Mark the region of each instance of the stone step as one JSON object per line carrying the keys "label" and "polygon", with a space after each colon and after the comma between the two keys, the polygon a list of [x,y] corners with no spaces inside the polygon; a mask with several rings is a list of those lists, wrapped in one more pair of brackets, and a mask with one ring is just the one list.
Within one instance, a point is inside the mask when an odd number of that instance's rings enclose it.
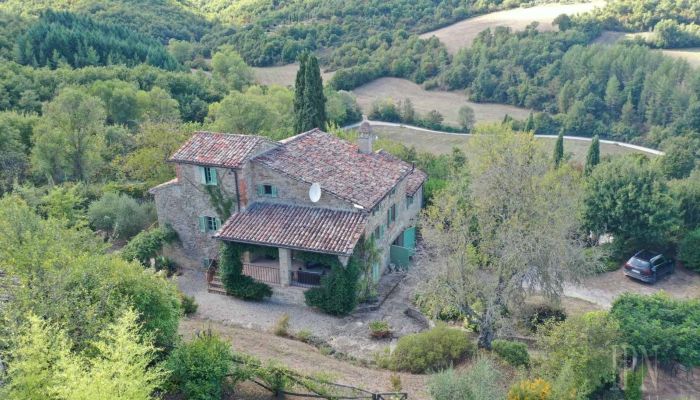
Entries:
{"label": "stone step", "polygon": [[224,287],[223,283],[214,281],[211,281],[208,286],[211,287],[224,288]]}
{"label": "stone step", "polygon": [[208,292],[211,293],[223,294],[225,295],[226,293],[225,289],[222,287],[217,287],[209,286],[208,288]]}

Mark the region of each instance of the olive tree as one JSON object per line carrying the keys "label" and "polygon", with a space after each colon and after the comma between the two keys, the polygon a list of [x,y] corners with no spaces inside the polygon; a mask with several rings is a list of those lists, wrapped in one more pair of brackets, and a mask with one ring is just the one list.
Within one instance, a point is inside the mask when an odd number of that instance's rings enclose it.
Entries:
{"label": "olive tree", "polygon": [[594,269],[599,263],[597,253],[585,250],[579,222],[572,214],[579,201],[579,175],[566,165],[554,170],[547,156],[531,134],[517,134],[505,128],[493,126],[480,130],[474,139],[475,154],[470,160],[470,174],[455,170],[451,183],[436,195],[432,205],[426,209],[422,221],[422,233],[425,240],[426,250],[416,270],[420,284],[419,290],[423,296],[431,296],[456,308],[479,327],[479,346],[488,348],[509,312],[519,306],[528,293],[538,293],[554,300],[561,296],[565,281],[577,279],[582,271]]}

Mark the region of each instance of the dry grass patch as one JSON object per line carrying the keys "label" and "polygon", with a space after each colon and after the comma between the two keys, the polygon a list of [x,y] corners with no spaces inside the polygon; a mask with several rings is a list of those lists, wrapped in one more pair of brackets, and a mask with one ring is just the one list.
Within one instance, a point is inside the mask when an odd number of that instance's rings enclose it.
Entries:
{"label": "dry grass patch", "polygon": [[[263,67],[253,67],[255,78],[258,83],[265,85],[293,86],[299,66],[298,62],[281,66]],[[324,82],[329,81],[335,72],[326,72],[322,71],[322,78]]]}
{"label": "dry grass patch", "polygon": [[597,7],[602,7],[605,3],[604,1],[596,0],[588,3],[560,4],[549,4],[526,8],[519,8],[491,13],[461,21],[443,28],[423,34],[421,38],[428,38],[435,36],[444,43],[450,53],[455,53],[462,48],[469,47],[479,33],[489,28],[494,28],[498,26],[506,26],[516,30],[522,30],[532,22],[539,22],[538,30],[545,31],[553,30],[552,21],[561,14],[571,15],[588,12]]}
{"label": "dry grass patch", "polygon": [[391,99],[395,102],[409,97],[417,112],[423,115],[432,110],[437,110],[443,115],[445,123],[456,126],[458,125],[458,111],[461,106],[467,105],[474,109],[476,122],[487,122],[502,121],[506,114],[518,119],[524,119],[528,117],[530,110],[509,105],[486,103],[477,103],[469,102],[462,91],[429,91],[424,89],[419,85],[405,79],[395,78],[380,78],[353,90],[358,102],[364,113],[368,114],[374,101]]}

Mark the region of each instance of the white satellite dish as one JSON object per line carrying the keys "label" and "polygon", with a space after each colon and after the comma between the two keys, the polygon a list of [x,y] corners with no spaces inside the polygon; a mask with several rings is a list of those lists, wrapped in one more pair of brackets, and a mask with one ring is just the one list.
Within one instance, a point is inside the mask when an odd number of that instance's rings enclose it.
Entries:
{"label": "white satellite dish", "polygon": [[315,203],[319,201],[321,197],[321,187],[319,183],[313,183],[310,188],[309,191],[309,197],[312,202]]}

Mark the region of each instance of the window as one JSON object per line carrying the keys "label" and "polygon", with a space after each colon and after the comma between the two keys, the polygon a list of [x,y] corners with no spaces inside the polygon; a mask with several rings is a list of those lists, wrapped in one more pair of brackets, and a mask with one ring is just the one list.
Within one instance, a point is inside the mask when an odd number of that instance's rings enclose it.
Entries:
{"label": "window", "polygon": [[263,184],[257,186],[257,191],[259,196],[273,197],[277,197],[278,195],[277,187],[269,184]]}
{"label": "window", "polygon": [[414,200],[412,196],[407,196],[406,199],[406,208],[410,208],[412,205]]}
{"label": "window", "polygon": [[217,178],[216,169],[211,167],[203,167],[199,167],[200,172],[201,182],[206,185],[218,185]]}
{"label": "window", "polygon": [[396,192],[396,187],[395,187],[391,189],[391,195],[394,195]]}
{"label": "window", "polygon": [[373,235],[375,239],[381,239],[384,237],[384,233],[385,229],[384,225],[380,225],[375,228]]}
{"label": "window", "polygon": [[387,225],[391,225],[395,222],[396,218],[396,206],[394,203],[387,211]]}
{"label": "window", "polygon": [[216,217],[204,216],[199,216],[199,228],[201,232],[214,232],[219,229],[221,224],[220,220]]}

